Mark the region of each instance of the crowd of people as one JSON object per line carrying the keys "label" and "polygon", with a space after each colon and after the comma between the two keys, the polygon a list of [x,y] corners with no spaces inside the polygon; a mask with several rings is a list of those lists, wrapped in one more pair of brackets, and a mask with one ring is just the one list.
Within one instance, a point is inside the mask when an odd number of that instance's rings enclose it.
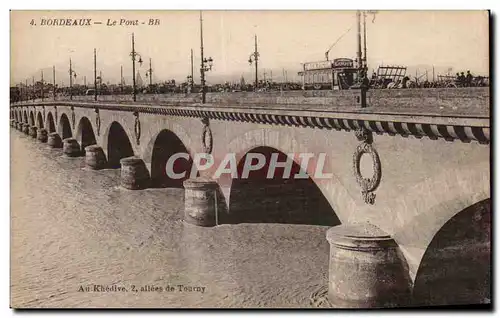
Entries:
{"label": "crowd of people", "polygon": [[470,72],[471,71],[467,70],[467,74],[465,76],[463,71],[459,74],[457,71],[456,75],[455,84],[460,87],[471,87],[473,82],[474,77],[473,76]]}
{"label": "crowd of people", "polygon": [[465,72],[457,72],[456,77],[450,76],[438,76],[438,81],[420,80],[417,78],[412,79],[408,76],[400,77],[395,80],[388,77],[379,76],[374,72],[371,77],[368,86],[371,88],[443,88],[466,87],[485,87],[489,85],[489,78],[481,76],[473,76],[469,70]]}

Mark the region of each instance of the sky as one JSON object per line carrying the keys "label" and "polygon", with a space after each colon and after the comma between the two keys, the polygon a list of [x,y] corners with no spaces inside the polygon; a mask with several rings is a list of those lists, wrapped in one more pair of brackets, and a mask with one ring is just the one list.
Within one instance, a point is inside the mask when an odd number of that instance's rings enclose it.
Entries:
{"label": "sky", "polygon": [[[76,82],[81,84],[86,76],[88,83],[93,76],[93,49],[97,48],[97,70],[101,71],[105,82],[118,83],[120,78],[120,69],[122,65],[125,79],[129,83],[132,77],[131,46],[131,34],[135,33],[135,48],[145,62],[142,66],[136,65],[144,81],[151,57],[154,82],[172,79],[183,81],[190,72],[190,49],[194,50],[195,80],[199,82],[200,54],[200,11],[11,11],[11,84],[22,82],[33,77],[38,80],[43,69],[45,80],[52,81],[52,66],[56,66],[56,80],[58,84],[68,84],[69,59],[72,59],[73,68],[77,74]],[[281,80],[286,69],[288,79],[298,79],[297,73],[301,68],[301,63],[324,60],[326,50],[343,35],[341,39],[330,51],[330,59],[341,57],[355,58],[356,54],[356,11],[203,11],[203,32],[205,57],[213,57],[214,67],[207,75],[207,82],[219,81],[224,78],[235,80],[244,75],[247,81],[253,81],[254,67],[247,62],[254,49],[254,35],[258,36],[258,49],[260,53],[259,77],[270,76],[272,71],[274,80]],[[379,11],[375,16],[369,14],[367,18],[367,51],[369,68],[373,69],[382,64],[392,64],[408,66],[412,75],[417,68],[420,74],[435,67],[437,73],[443,74],[450,68],[454,71],[470,70],[475,74],[488,75],[489,63],[489,21],[487,11]],[[92,19],[90,26],[41,26],[42,19]],[[121,19],[133,21],[138,20],[138,25],[119,25]],[[148,25],[149,19],[159,19],[159,25]],[[107,26],[108,18],[110,22],[116,20],[118,25]],[[92,24],[97,21],[103,24]]]}

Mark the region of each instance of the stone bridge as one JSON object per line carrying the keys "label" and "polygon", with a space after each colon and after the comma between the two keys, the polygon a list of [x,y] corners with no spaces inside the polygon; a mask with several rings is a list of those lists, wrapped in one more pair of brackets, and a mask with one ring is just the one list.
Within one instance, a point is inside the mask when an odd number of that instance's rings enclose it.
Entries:
{"label": "stone bridge", "polygon": [[[58,147],[58,137],[64,140],[64,151],[71,155],[84,155],[95,168],[122,168],[122,185],[136,187],[186,187],[186,210],[197,210],[193,213],[185,212],[187,221],[201,225],[250,222],[273,222],[332,226],[327,237],[332,247],[328,301],[343,306],[368,306],[482,303],[490,299],[490,136],[489,91],[485,89],[457,89],[453,91],[429,90],[401,90],[361,108],[356,102],[356,93],[346,93],[332,104],[324,103],[308,104],[303,102],[265,98],[264,102],[250,99],[206,104],[150,101],[126,102],[73,100],[37,101],[11,105],[11,125],[46,143],[48,137],[50,146]],[[246,154],[259,153],[268,158],[276,152],[280,161],[293,160],[292,173],[302,170],[299,154],[311,154],[311,162],[318,163],[324,153],[323,172],[330,178],[320,178],[310,165],[305,168],[308,179],[265,178],[262,173],[252,172],[247,180],[227,173],[215,180],[208,180],[210,173],[199,171],[195,180],[188,180],[189,174],[180,180],[171,179],[165,172],[165,164],[173,154],[187,152],[190,158],[178,162],[173,169],[191,171],[195,153],[211,153],[216,162],[221,162],[227,153],[234,153],[239,173]],[[382,280],[379,271],[397,272],[394,263],[402,268],[401,273]],[[351,264],[352,274],[338,267],[342,262]],[[381,257],[377,251],[391,249],[395,253]],[[376,267],[354,266],[363,260]],[[194,194],[214,190],[212,197]],[[395,295],[387,301],[382,295]],[[401,302],[397,295],[408,295]],[[336,252],[337,250],[348,251],[349,255]]]}

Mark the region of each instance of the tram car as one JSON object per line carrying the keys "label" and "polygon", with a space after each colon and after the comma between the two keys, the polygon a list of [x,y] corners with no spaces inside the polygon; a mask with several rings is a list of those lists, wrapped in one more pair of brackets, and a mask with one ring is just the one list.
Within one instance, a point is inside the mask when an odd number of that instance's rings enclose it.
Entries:
{"label": "tram car", "polygon": [[353,59],[347,58],[336,58],[338,59],[304,63],[302,71],[297,74],[302,77],[302,88],[305,90],[320,90],[324,89],[333,90],[339,90],[348,89],[357,82],[358,69],[355,64]]}

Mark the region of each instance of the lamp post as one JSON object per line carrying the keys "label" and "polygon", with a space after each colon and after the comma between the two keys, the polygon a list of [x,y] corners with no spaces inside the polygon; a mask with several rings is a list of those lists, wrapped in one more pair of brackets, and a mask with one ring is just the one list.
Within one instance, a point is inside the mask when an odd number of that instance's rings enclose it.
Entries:
{"label": "lamp post", "polygon": [[193,88],[193,79],[191,75],[189,75],[185,78],[187,78],[188,88],[188,92],[191,92]]}
{"label": "lamp post", "polygon": [[367,65],[367,47],[366,28],[366,11],[363,11],[363,46],[364,54],[362,58],[363,64],[363,68],[365,76],[369,75],[367,73],[368,68]]}
{"label": "lamp post", "polygon": [[255,91],[257,91],[258,87],[258,62],[260,55],[258,51],[257,44],[257,37],[256,34],[254,38],[255,40],[255,46],[254,51],[250,56],[248,61],[251,66],[252,62],[255,62]]}
{"label": "lamp post", "polygon": [[141,66],[142,66],[142,59],[141,55],[137,52],[135,50],[135,44],[134,37],[134,33],[132,33],[132,51],[130,54],[130,55],[132,59],[132,63],[133,83],[133,101],[136,101],[136,87],[135,68],[135,61],[137,56],[139,56],[139,60],[138,61]]}
{"label": "lamp post", "polygon": [[73,75],[76,80],[77,75],[75,71],[72,69],[72,65],[71,58],[70,59],[69,67],[69,71],[70,89],[70,100],[72,100],[73,94],[72,90],[73,80]]}
{"label": "lamp post", "polygon": [[123,67],[121,64],[120,71],[120,84],[121,92],[123,95],[124,86],[123,71]]}
{"label": "lamp post", "polygon": [[55,64],[53,67],[53,97],[55,101],[56,99],[56,83],[55,68]]}
{"label": "lamp post", "polygon": [[205,72],[210,71],[212,68],[213,64],[213,60],[210,56],[208,59],[204,57],[203,38],[203,34],[202,13],[200,10],[200,37],[201,47],[200,45],[201,53],[201,66],[200,71],[201,81],[202,99],[202,103],[206,103],[206,96],[205,77]]}
{"label": "lamp post", "polygon": [[146,72],[146,77],[149,77],[149,88],[151,91],[152,87],[152,77],[153,69],[152,71],[151,57],[149,60],[149,68]]}
{"label": "lamp post", "polygon": [[188,85],[190,86],[191,90],[192,91],[194,87],[194,74],[193,53],[193,49],[191,49],[190,63],[191,68],[190,69],[190,75],[187,76]]}
{"label": "lamp post", "polygon": [[96,48],[94,48],[94,100],[97,101],[97,76],[96,59]]}
{"label": "lamp post", "polygon": [[41,99],[43,102],[44,98],[44,86],[43,69],[41,72]]}

